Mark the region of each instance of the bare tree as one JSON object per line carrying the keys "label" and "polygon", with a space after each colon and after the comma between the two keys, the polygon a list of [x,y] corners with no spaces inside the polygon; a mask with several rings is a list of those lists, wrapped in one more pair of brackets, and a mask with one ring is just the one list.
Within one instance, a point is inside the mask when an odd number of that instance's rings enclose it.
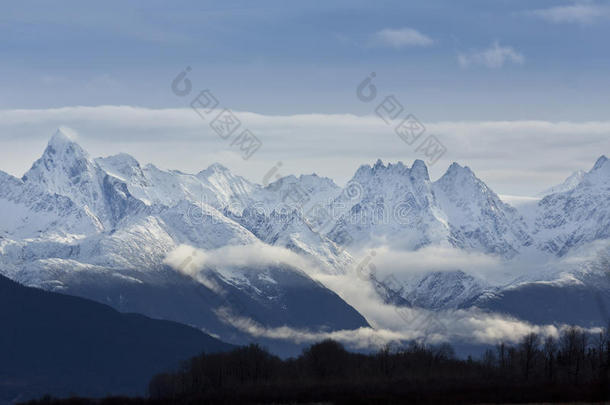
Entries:
{"label": "bare tree", "polygon": [[543,347],[543,349],[545,360],[545,373],[549,381],[554,381],[555,377],[556,358],[558,347],[556,340],[552,336],[548,336],[545,340]]}
{"label": "bare tree", "polygon": [[539,336],[534,333],[530,333],[523,338],[520,344],[520,350],[522,355],[523,367],[524,376],[526,381],[529,380],[530,374],[535,365],[536,358],[538,354],[539,342]]}

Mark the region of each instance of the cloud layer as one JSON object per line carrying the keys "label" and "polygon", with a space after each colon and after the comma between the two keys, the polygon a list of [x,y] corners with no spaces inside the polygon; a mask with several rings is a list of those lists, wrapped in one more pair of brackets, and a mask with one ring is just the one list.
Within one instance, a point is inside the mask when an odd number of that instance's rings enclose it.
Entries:
{"label": "cloud layer", "polygon": [[[133,154],[142,164],[152,163],[163,168],[178,169],[187,172],[198,172],[216,161],[260,184],[264,175],[280,160],[283,164],[279,174],[285,175],[315,172],[320,175],[330,177],[340,184],[347,182],[361,164],[372,164],[378,158],[388,161],[402,161],[410,165],[414,159],[425,157],[412,145],[408,145],[394,133],[394,125],[389,125],[376,115],[360,116],[348,114],[337,115],[313,114],[273,116],[244,112],[235,112],[243,124],[262,140],[263,146],[246,162],[230,143],[222,139],[192,109],[152,109],[124,106],[102,106],[98,107],[70,107],[36,110],[0,110],[0,169],[20,177],[40,155],[51,135],[62,125],[74,129],[78,134],[80,144],[95,157],[123,152]],[[610,153],[610,122],[488,121],[459,121],[455,122],[424,122],[427,134],[434,134],[448,150],[430,170],[431,178],[439,177],[453,161],[470,166],[477,175],[499,194],[532,195],[561,182],[577,169],[589,170],[599,155]]]}
{"label": "cloud layer", "polygon": [[[297,343],[312,343],[327,339],[333,339],[355,348],[377,349],[390,344],[403,344],[413,341],[429,344],[438,344],[444,342],[456,342],[493,345],[501,342],[516,343],[524,336],[530,333],[536,333],[544,337],[550,336],[557,338],[562,330],[569,327],[568,325],[535,325],[502,315],[485,313],[475,309],[437,312],[409,308],[391,309],[397,315],[398,321],[394,328],[364,328],[326,332],[292,328],[287,326],[275,327],[266,327],[249,318],[233,314],[229,308],[224,307],[216,310],[217,316],[226,323],[251,336],[290,341]],[[598,327],[591,330],[591,332],[599,331]]]}

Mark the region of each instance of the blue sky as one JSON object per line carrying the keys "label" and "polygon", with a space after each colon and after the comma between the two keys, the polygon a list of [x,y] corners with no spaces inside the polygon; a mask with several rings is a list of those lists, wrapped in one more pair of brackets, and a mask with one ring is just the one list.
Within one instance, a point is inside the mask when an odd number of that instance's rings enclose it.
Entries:
{"label": "blue sky", "polygon": [[[354,98],[354,86],[367,74],[375,70],[380,88],[404,101],[425,120],[498,120],[511,119],[602,120],[609,108],[610,62],[607,40],[610,35],[610,16],[601,2],[524,1],[515,0],[405,2],[335,1],[287,2],[283,1],[81,2],[3,2],[0,8],[0,47],[2,51],[0,108],[42,108],[75,105],[125,104],[157,108],[180,106],[181,101],[169,93],[167,84],[176,73],[190,64],[195,83],[221,94],[233,109],[268,114],[325,113],[367,113],[367,107]],[[458,55],[482,53],[495,45],[511,49],[523,58],[520,63],[507,59],[501,66],[489,67],[479,62],[463,68]],[[384,43],[378,35],[382,30],[415,30],[432,41],[425,45]],[[556,21],[547,13],[562,7],[578,17]],[[578,7],[596,10],[590,17],[579,17]]]}
{"label": "blue sky", "polygon": [[[242,173],[254,173],[254,181],[278,160],[286,161],[285,171],[297,173],[317,171],[344,182],[360,163],[373,163],[378,157],[409,163],[419,156],[399,141],[389,128],[379,127],[379,138],[361,134],[352,141],[344,128],[359,129],[358,121],[348,118],[340,137],[335,132],[337,115],[370,116],[375,107],[356,98],[356,86],[373,71],[380,95],[395,95],[407,112],[414,114],[447,143],[448,151],[432,173],[439,176],[452,160],[471,165],[483,179],[504,193],[531,193],[561,180],[576,169],[588,169],[598,156],[610,150],[608,126],[610,83],[610,1],[481,0],[431,1],[221,1],[206,1],[4,2],[0,3],[0,153],[1,169],[20,175],[39,153],[56,126],[65,125],[77,132],[82,142],[91,146],[94,155],[129,151],[145,162],[160,160],[165,166],[194,172],[217,160]],[[209,88],[229,109],[269,116],[329,115],[330,127],[321,127],[312,116],[304,127],[298,118],[293,126],[272,118],[262,119],[268,154],[261,154],[260,161],[243,162],[222,142],[211,135],[204,154],[184,156],[194,140],[185,133],[193,130],[174,125],[163,130],[155,125],[102,109],[79,116],[83,110],[52,110],[61,107],[92,106],[141,106],[153,118],[162,110],[188,108],[188,101],[173,94],[169,87],[174,77],[187,66],[193,68],[189,75],[195,90]],[[500,151],[489,151],[486,157],[472,152],[472,146],[491,136]],[[317,143],[303,144],[296,154],[294,136],[301,136],[308,127]],[[164,137],[185,141],[170,148],[145,134],[163,132]],[[496,121],[499,131],[486,133],[481,122]],[[23,144],[19,156],[8,149],[17,139]],[[467,135],[462,122],[471,123],[473,136]],[[357,151],[347,152],[343,146],[351,141]],[[319,162],[318,155],[332,155],[326,163]],[[532,145],[521,139],[532,133]],[[573,138],[566,140],[568,130],[575,130]],[[42,114],[14,112],[44,110]],[[113,136],[131,144],[117,144]],[[114,131],[111,136],[95,128]],[[183,150],[174,157],[169,150]],[[518,185],[530,180],[528,188]],[[280,122],[281,129],[269,125]]]}

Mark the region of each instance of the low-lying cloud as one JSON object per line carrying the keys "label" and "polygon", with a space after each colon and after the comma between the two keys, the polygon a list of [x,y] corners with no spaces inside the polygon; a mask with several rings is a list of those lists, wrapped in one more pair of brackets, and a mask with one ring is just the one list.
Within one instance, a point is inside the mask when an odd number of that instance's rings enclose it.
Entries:
{"label": "low-lying cloud", "polygon": [[215,249],[208,250],[200,249],[187,245],[181,245],[172,250],[166,257],[164,262],[175,270],[192,278],[219,294],[225,293],[221,286],[215,281],[214,274],[227,278],[233,278],[253,269],[262,269],[272,267],[286,266],[296,269],[310,269],[315,266],[312,260],[303,257],[285,248],[273,246],[261,242],[245,245],[230,245]]}
{"label": "low-lying cloud", "polygon": [[[479,253],[470,253],[447,247],[430,247],[411,252],[400,251],[383,245],[373,249],[377,252],[373,257],[370,249],[352,253],[359,259],[354,261],[354,267],[341,274],[330,273],[315,265],[311,260],[284,248],[257,243],[249,245],[230,246],[211,250],[196,249],[185,245],[179,246],[168,255],[165,262],[175,269],[194,278],[218,293],[224,294],[222,288],[213,281],[212,272],[227,277],[235,277],[236,269],[244,272],[253,269],[263,269],[267,266],[289,266],[302,271],[337,294],[366,318],[371,327],[352,330],[324,331],[293,328],[286,326],[270,327],[259,323],[227,306],[216,308],[216,314],[221,320],[254,337],[286,340],[297,343],[311,343],[329,338],[334,339],[354,348],[378,348],[389,344],[416,341],[432,344],[444,342],[461,342],[481,344],[515,343],[528,333],[557,337],[567,325],[536,325],[506,315],[487,312],[476,308],[462,309],[430,310],[423,308],[400,307],[384,302],[371,281],[371,274],[379,278],[391,275],[404,282],[432,272],[445,272],[462,270],[484,282],[493,284],[506,281],[503,277],[517,278],[528,273],[519,262],[500,262],[497,258]],[[596,243],[582,249],[572,256],[560,259],[551,266],[559,273],[581,266],[608,249],[606,244]]]}
{"label": "low-lying cloud", "polygon": [[[516,343],[529,333],[535,333],[543,337],[557,338],[569,325],[534,325],[510,317],[486,313],[476,310],[459,310],[447,312],[432,312],[420,309],[405,308],[400,311],[409,312],[409,316],[404,318],[400,328],[393,329],[364,327],[352,330],[314,331],[283,326],[277,327],[266,327],[247,317],[232,314],[230,308],[220,308],[216,312],[220,319],[241,331],[255,337],[283,340],[287,340],[296,343],[314,343],[326,339],[333,339],[353,348],[364,349],[377,349],[390,344],[403,344],[414,341],[426,344],[437,344],[447,342],[458,342],[472,344],[492,345],[500,343]],[[587,332],[598,333],[601,328],[588,328]]]}
{"label": "low-lying cloud", "polygon": [[208,250],[198,249],[185,245],[180,245],[169,254],[166,259],[166,263],[175,269],[181,269],[180,263],[189,256],[193,257],[191,268],[200,269],[207,267],[212,268],[229,268],[250,267],[257,268],[286,265],[296,268],[301,268],[310,265],[311,261],[285,248],[269,245],[261,242],[245,245],[229,245],[216,249]]}
{"label": "low-lying cloud", "polygon": [[385,245],[358,252],[357,257],[364,257],[373,254],[375,255],[372,261],[378,274],[382,276],[401,274],[421,275],[427,273],[463,270],[472,274],[483,274],[491,268],[496,268],[501,262],[497,256],[489,255],[478,252],[471,252],[448,246],[429,246],[413,251],[401,250]]}

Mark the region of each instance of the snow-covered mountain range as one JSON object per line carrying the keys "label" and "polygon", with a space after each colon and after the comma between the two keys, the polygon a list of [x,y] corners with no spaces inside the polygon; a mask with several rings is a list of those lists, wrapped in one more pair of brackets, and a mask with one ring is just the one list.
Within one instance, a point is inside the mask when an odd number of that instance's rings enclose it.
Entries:
{"label": "snow-covered mountain range", "polygon": [[[142,166],[127,154],[94,159],[65,134],[57,130],[41,156],[21,179],[0,171],[0,273],[28,285],[71,293],[106,302],[120,309],[193,324],[234,343],[245,338],[218,314],[221,308],[269,326],[288,326],[326,330],[346,329],[369,325],[351,305],[312,277],[314,272],[332,275],[349,273],[358,263],[360,252],[381,247],[403,252],[417,252],[434,247],[493,258],[500,265],[502,276],[488,278],[457,262],[454,268],[425,271],[410,262],[398,263],[403,269],[370,274],[371,281],[384,301],[436,309],[475,305],[501,311],[501,298],[523,286],[566,279],[566,272],[580,285],[593,279],[587,265],[601,257],[598,248],[591,259],[567,268],[568,259],[597,243],[604,250],[610,237],[610,164],[605,156],[600,157],[589,172],[575,174],[562,185],[551,189],[527,215],[508,205],[469,169],[454,162],[436,182],[430,179],[426,165],[417,159],[410,168],[402,162],[361,166],[344,188],[329,179],[313,175],[283,177],[265,187],[248,181],[216,163],[196,174],[163,170],[151,165]],[[211,254],[223,256],[223,248],[256,246],[269,246],[302,258],[298,263],[283,257],[248,262],[248,255],[231,250],[233,256],[211,261]],[[185,246],[203,252],[207,259],[194,265],[194,254],[185,256],[179,265],[167,261],[168,257]]]}
{"label": "snow-covered mountain range", "polygon": [[[258,237],[256,227],[247,228],[243,208],[252,206],[252,195],[261,189],[219,165],[213,165],[196,175],[161,170],[151,165],[144,167],[127,154],[95,159],[60,130],[50,140],[42,156],[21,179],[0,173],[0,273],[25,284],[87,297],[110,304],[124,311],[141,312],[154,317],[170,319],[198,326],[229,341],[243,342],[245,338],[216,313],[225,307],[237,315],[254,319],[266,326],[288,326],[317,329],[350,329],[368,325],[363,317],[334,293],[312,279],[300,269],[287,262],[235,265],[230,268],[195,268],[188,264],[171,267],[166,261],[169,254],[184,245],[194,249],[210,250],[228,246],[251,246],[269,238]],[[284,247],[302,246],[304,252],[311,253],[311,260],[323,266],[338,266],[339,260],[345,260],[333,242],[318,235],[299,234],[299,217],[295,215],[294,224],[282,223],[277,230],[274,245]],[[219,288],[211,289],[194,272],[211,272],[207,277]],[[265,227],[273,227],[274,216],[264,217]],[[316,240],[314,244],[300,240],[308,236]],[[239,210],[239,222],[233,219]]]}

